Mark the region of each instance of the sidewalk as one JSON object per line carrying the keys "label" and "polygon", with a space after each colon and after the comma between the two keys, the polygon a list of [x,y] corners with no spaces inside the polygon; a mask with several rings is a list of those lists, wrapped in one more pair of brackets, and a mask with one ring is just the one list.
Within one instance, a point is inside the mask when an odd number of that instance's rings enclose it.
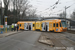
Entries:
{"label": "sidewalk", "polygon": [[23,32],[21,31],[16,32],[18,31],[9,31],[9,32],[1,34],[0,33],[0,38],[5,37],[18,33]]}

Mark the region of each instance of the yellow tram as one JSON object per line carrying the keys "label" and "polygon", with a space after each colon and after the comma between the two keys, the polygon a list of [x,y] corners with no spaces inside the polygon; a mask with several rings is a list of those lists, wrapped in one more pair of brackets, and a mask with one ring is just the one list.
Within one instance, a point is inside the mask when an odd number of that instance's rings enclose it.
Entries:
{"label": "yellow tram", "polygon": [[18,24],[19,27],[19,30],[35,30],[35,21],[20,21],[16,23]]}
{"label": "yellow tram", "polygon": [[67,31],[66,22],[66,21],[58,19],[52,19],[54,20],[49,20],[37,21],[20,21],[16,23],[19,25],[19,30],[35,30],[46,31],[50,31],[59,32],[63,32]]}
{"label": "yellow tram", "polygon": [[42,29],[41,27],[42,31],[51,31],[58,32],[62,32],[67,31],[66,22],[62,20],[58,19],[54,19],[56,20],[46,20],[42,21]]}

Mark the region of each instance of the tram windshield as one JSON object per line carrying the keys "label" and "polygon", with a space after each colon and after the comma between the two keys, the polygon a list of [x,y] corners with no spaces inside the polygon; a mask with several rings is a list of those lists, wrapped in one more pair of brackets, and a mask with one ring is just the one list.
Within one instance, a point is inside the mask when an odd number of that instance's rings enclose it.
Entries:
{"label": "tram windshield", "polygon": [[61,22],[63,27],[67,27],[66,24],[66,23],[67,22],[63,21]]}

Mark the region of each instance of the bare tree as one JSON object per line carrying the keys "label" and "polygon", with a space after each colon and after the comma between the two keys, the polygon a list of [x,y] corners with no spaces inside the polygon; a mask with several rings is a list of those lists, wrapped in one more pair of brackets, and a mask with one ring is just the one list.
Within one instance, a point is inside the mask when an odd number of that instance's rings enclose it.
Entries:
{"label": "bare tree", "polygon": [[10,2],[10,0],[3,0],[4,2],[5,9],[4,14],[7,15],[9,15],[7,13],[9,4]]}
{"label": "bare tree", "polygon": [[65,12],[59,14],[60,18],[65,18]]}
{"label": "bare tree", "polygon": [[16,10],[17,8],[17,15],[20,15],[20,12],[23,12],[21,18],[23,18],[25,14],[25,17],[26,15],[25,11],[26,13],[26,11],[30,6],[28,0],[13,0],[13,5],[15,8]]}
{"label": "bare tree", "polygon": [[36,15],[35,12],[36,14],[36,9],[32,9],[31,11],[30,9],[29,15],[33,17],[37,16]]}
{"label": "bare tree", "polygon": [[22,17],[26,17],[26,15],[30,7],[32,7],[32,6],[27,4],[23,7],[22,11],[23,9]]}
{"label": "bare tree", "polygon": [[75,10],[71,15],[71,19],[75,20]]}

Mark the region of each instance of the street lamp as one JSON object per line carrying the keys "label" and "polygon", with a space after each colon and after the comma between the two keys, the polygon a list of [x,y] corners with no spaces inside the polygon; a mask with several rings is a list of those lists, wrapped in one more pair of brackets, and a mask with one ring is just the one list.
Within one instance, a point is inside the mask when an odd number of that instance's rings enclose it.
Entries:
{"label": "street lamp", "polygon": [[[2,11],[2,2],[0,2],[1,13],[0,16],[0,24],[1,26],[1,21]],[[1,31],[1,27],[0,28],[0,33]]]}
{"label": "street lamp", "polygon": [[0,16],[0,24],[1,26],[1,22],[2,10],[2,2],[0,2],[1,13]]}

